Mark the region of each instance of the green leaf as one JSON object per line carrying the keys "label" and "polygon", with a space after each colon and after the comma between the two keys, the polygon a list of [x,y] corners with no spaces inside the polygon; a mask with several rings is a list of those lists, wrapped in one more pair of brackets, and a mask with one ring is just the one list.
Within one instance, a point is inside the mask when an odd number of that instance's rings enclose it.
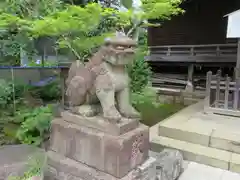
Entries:
{"label": "green leaf", "polygon": [[121,3],[125,8],[130,9],[132,8],[133,4],[133,0],[121,0]]}

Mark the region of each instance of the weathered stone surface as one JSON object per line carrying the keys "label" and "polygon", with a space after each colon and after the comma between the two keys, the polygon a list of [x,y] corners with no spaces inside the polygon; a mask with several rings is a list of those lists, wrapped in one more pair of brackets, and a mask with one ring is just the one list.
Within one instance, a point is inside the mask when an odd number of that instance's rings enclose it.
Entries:
{"label": "weathered stone surface", "polygon": [[145,161],[145,162],[137,167],[133,172],[133,179],[140,180],[156,180],[157,176],[156,162],[156,158],[150,157]]}
{"label": "weathered stone surface", "polygon": [[175,180],[179,177],[183,167],[183,157],[181,153],[179,151],[170,149],[165,149],[160,153],[158,154],[156,163],[157,175],[158,179],[161,180]]}
{"label": "weathered stone surface", "polygon": [[148,156],[149,144],[149,128],[141,124],[139,127],[133,130],[119,136],[114,136],[100,131],[96,129],[90,128],[83,126],[79,126],[75,124],[67,122],[62,119],[58,119],[53,122],[52,126],[51,137],[51,142],[50,149],[62,155],[83,163],[102,171],[109,173],[116,177],[120,178],[124,176],[138,165],[142,163],[146,160]]}
{"label": "weathered stone surface", "polygon": [[[137,118],[141,116],[134,108],[131,103],[129,97],[130,88],[129,87],[129,78],[127,70],[125,66],[133,61],[135,52],[134,47],[138,44],[126,35],[118,34],[113,38],[108,38],[108,41],[100,48],[98,52],[93,55],[86,64],[80,63],[80,60],[71,64],[66,82],[67,88],[66,92],[71,108],[76,112],[84,116],[94,116],[99,112],[93,106],[99,104],[103,113],[103,117],[113,123],[118,123],[122,117],[131,118]],[[75,111],[77,107],[78,111]]]}
{"label": "weathered stone surface", "polygon": [[62,156],[52,151],[48,151],[48,160],[49,168],[47,173],[46,174],[46,180],[156,180],[156,176],[152,173],[148,178],[146,174],[151,173],[155,164],[155,159],[153,158],[148,159],[146,162],[134,170],[128,172],[128,174],[121,178],[118,178],[113,176],[109,174],[95,169],[84,164]]}
{"label": "weathered stone surface", "polygon": [[78,125],[87,127],[99,130],[103,132],[105,132],[112,135],[120,135],[130,131],[138,127],[139,123],[140,122],[136,119],[134,119],[122,118],[119,123],[116,124],[110,123],[100,116],[89,117],[85,117],[80,115],[74,114],[68,111],[65,111],[61,113],[61,115],[64,120]]}
{"label": "weathered stone surface", "polygon": [[33,157],[37,154],[42,154],[44,158],[45,156],[45,151],[41,149],[32,146],[26,145],[6,145],[8,146],[4,146],[0,147],[0,179],[3,180],[7,179],[10,176],[20,176],[27,170],[28,166],[29,157]]}

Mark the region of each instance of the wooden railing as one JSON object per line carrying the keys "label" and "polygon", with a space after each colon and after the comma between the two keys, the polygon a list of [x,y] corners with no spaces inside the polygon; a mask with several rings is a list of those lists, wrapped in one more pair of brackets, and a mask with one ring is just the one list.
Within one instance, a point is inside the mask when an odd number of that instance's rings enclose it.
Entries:
{"label": "wooden railing", "polygon": [[237,54],[237,44],[210,44],[206,45],[181,45],[161,46],[150,46],[149,49],[151,53],[151,55],[153,54],[166,56],[179,55],[197,56],[200,55],[213,55],[217,56],[226,55],[233,55]]}
{"label": "wooden railing", "polygon": [[223,79],[221,75],[221,71],[219,70],[216,75],[213,75],[211,71],[207,73],[206,86],[206,95],[204,111],[207,113],[211,112],[212,113],[227,115],[236,116],[240,116],[240,100],[239,96],[240,88],[240,83],[239,70],[235,69],[235,74],[234,78],[233,78],[226,76],[223,81]]}

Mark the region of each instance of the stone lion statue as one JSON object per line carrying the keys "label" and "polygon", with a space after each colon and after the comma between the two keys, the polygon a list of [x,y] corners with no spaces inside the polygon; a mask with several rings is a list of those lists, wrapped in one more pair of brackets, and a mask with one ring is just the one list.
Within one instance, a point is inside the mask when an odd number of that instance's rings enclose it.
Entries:
{"label": "stone lion statue", "polygon": [[104,44],[85,65],[79,61],[72,63],[68,75],[66,82],[67,88],[66,94],[70,104],[70,109],[75,113],[85,116],[94,116],[98,113],[102,112],[104,118],[108,119],[111,122],[117,123],[122,117],[131,118],[136,118],[140,116],[139,114],[132,106],[129,99],[129,80],[128,73],[126,69],[126,65],[132,62],[134,58],[136,42],[130,38],[124,35],[116,35],[115,37],[106,39]]}

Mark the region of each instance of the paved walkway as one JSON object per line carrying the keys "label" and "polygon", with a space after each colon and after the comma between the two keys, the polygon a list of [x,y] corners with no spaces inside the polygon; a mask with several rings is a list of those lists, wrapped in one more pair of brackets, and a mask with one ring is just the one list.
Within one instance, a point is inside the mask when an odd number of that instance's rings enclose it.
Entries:
{"label": "paved walkway", "polygon": [[235,173],[225,170],[204,165],[193,162],[188,162],[190,163],[185,162],[184,165],[185,170],[179,178],[178,180],[240,180],[240,174]]}

